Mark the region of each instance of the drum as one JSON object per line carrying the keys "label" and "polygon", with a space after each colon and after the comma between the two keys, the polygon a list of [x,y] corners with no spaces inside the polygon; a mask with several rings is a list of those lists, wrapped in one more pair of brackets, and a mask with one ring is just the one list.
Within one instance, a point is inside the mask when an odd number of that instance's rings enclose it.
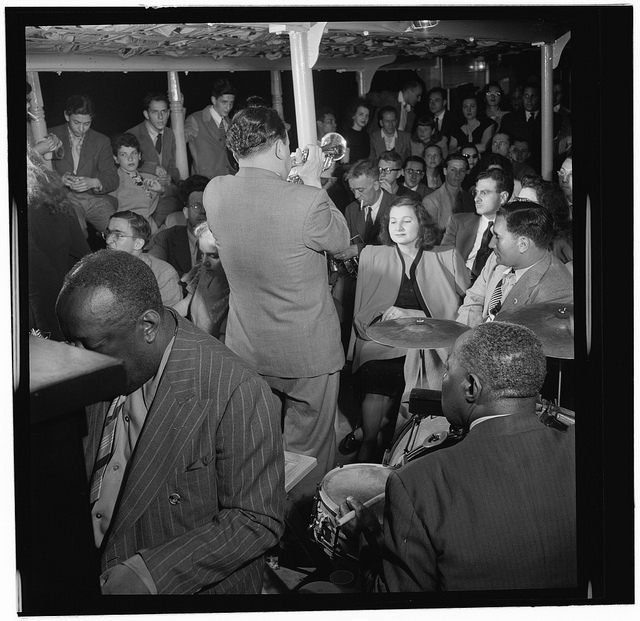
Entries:
{"label": "drum", "polygon": [[460,438],[458,434],[450,432],[450,424],[444,416],[426,416],[414,415],[401,430],[391,449],[386,451],[383,460],[383,466],[399,467],[423,455],[437,447],[447,446]]}
{"label": "drum", "polygon": [[[358,538],[349,537],[344,528],[337,525],[339,506],[350,496],[354,496],[364,503],[385,491],[386,479],[393,470],[380,464],[364,464],[348,464],[334,469],[327,473],[318,488],[309,528],[314,539],[332,559],[336,557],[348,560],[358,561]],[[383,520],[384,497],[370,507],[382,526]]]}

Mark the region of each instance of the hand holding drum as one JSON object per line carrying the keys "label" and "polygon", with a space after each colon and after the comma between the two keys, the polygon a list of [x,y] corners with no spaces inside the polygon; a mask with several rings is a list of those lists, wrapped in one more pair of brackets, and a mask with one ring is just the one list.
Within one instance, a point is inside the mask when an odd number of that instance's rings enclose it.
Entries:
{"label": "hand holding drum", "polygon": [[347,497],[346,501],[340,505],[340,517],[337,523],[341,527],[350,522],[354,531],[363,533],[370,545],[382,545],[382,531],[380,523],[375,513],[369,507],[373,505],[385,497],[385,493],[383,492],[363,503],[353,496]]}

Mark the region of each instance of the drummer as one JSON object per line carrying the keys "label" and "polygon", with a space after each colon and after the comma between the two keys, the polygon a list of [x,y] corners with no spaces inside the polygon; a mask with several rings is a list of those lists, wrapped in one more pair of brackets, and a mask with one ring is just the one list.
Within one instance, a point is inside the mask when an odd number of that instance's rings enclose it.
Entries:
{"label": "drummer", "polygon": [[489,245],[493,250],[480,274],[466,294],[464,301],[458,313],[457,320],[472,327],[484,321],[500,320],[500,311],[514,310],[525,305],[555,302],[573,304],[573,288],[572,275],[565,265],[549,251],[549,244],[554,234],[553,216],[547,209],[536,203],[528,201],[517,201],[506,204],[497,211],[494,227],[494,234]]}
{"label": "drummer", "polygon": [[465,332],[457,339],[448,358],[442,384],[442,403],[444,414],[452,426],[462,427],[468,436],[459,443],[425,455],[392,472],[387,480],[383,526],[372,512],[351,496],[340,506],[340,516],[355,508],[356,519],[344,526],[360,530],[367,540],[370,554],[377,551],[378,562],[374,578],[374,590],[396,592],[560,588],[577,586],[575,443],[574,426],[562,431],[543,425],[536,415],[536,400],[545,375],[546,363],[540,340],[526,327],[502,322],[488,322]]}
{"label": "drummer", "polygon": [[[367,338],[366,330],[372,321],[385,321],[407,317],[453,319],[469,282],[468,273],[462,259],[456,250],[435,247],[438,228],[421,203],[409,197],[399,197],[392,202],[389,211],[383,214],[381,222],[382,246],[366,245],[361,253],[355,300],[354,323],[349,352],[354,353],[353,360],[354,384],[361,400],[361,422],[362,443],[358,451],[357,460],[363,462],[379,462],[395,426],[395,417],[405,385],[405,363],[406,349],[379,344]],[[427,365],[434,383],[430,388],[439,389],[442,372],[442,361],[436,350],[428,350]],[[345,440],[356,439],[355,435],[349,434]]]}

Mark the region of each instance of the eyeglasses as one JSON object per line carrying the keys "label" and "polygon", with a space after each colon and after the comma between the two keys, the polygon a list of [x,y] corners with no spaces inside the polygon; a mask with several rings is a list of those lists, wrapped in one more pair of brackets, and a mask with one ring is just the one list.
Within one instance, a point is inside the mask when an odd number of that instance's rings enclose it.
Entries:
{"label": "eyeglasses", "polygon": [[482,198],[486,197],[490,194],[495,193],[499,193],[496,191],[487,190],[483,190],[477,191],[478,190],[474,190],[470,192],[471,196],[474,198],[479,195]]}
{"label": "eyeglasses", "polygon": [[409,175],[413,175],[421,177],[425,175],[424,171],[419,170],[410,168],[406,168],[408,169],[404,169],[405,174]]}
{"label": "eyeglasses", "polygon": [[501,96],[501,93],[497,91],[488,91],[487,94],[489,96]]}
{"label": "eyeglasses", "polygon": [[559,177],[563,179],[567,179],[572,176],[572,171],[567,171],[563,169],[557,171],[558,178]]}
{"label": "eyeglasses", "polygon": [[504,146],[510,144],[506,141],[495,141],[495,139],[492,143],[492,145],[497,146]]}
{"label": "eyeglasses", "polygon": [[101,233],[101,235],[106,242],[109,238],[114,237],[117,241],[121,239],[122,238],[133,238],[136,236],[130,235],[126,235],[116,231],[117,232],[107,231]]}
{"label": "eyeglasses", "polygon": [[384,174],[386,175],[390,173],[390,172],[394,172],[402,170],[401,168],[388,168],[390,167],[382,168],[380,166],[379,171],[380,174]]}
{"label": "eyeglasses", "polygon": [[462,154],[465,158],[469,159],[471,158],[476,159],[480,156],[476,153],[470,153],[466,154]]}
{"label": "eyeglasses", "polygon": [[188,206],[193,209],[196,213],[200,213],[204,212],[204,208],[203,204],[199,203],[195,203]]}

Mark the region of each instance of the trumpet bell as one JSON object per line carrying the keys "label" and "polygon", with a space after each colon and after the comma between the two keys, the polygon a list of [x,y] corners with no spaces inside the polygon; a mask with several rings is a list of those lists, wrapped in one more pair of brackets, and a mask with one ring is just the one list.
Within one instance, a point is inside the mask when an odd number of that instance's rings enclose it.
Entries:
{"label": "trumpet bell", "polygon": [[347,141],[343,136],[335,132],[328,132],[321,140],[320,145],[321,149],[325,155],[325,159],[328,154],[331,158],[331,162],[340,160],[345,156],[347,147]]}

